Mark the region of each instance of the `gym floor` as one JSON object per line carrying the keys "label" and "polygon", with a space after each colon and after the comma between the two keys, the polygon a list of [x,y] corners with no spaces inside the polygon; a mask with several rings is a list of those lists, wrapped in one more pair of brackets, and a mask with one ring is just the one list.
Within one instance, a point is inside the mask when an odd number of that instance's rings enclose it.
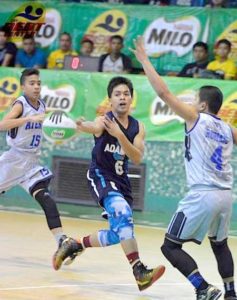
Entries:
{"label": "gym floor", "polygon": [[[160,280],[143,292],[139,291],[133,276],[131,268],[119,245],[105,248],[99,248],[87,249],[71,266],[64,266],[57,272],[52,267],[52,256],[57,247],[54,239],[48,229],[43,215],[6,211],[2,210],[0,214],[0,254],[1,265],[0,272],[0,300],[7,300],[96,300],[118,300],[122,299],[129,300],[149,300],[153,299],[162,300],[174,299],[179,300],[195,300],[195,294],[192,287],[181,274],[168,263],[159,250],[165,234],[164,229],[137,225],[135,230],[140,251],[141,260],[150,267],[160,264],[166,265],[166,272]],[[185,249],[197,260],[201,272],[208,281],[222,288],[222,282],[217,272],[216,263],[208,244],[207,240],[200,246],[192,243],[185,245]],[[106,227],[106,222],[100,221],[70,218],[62,217],[65,233],[74,237],[80,237]],[[229,239],[229,243],[232,250],[235,262],[237,261],[237,239],[234,237]]]}

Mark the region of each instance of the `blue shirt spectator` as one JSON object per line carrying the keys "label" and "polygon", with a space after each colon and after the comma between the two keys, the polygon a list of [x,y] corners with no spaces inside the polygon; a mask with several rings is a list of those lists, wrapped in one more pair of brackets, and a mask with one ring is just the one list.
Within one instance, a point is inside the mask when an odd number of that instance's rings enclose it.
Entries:
{"label": "blue shirt spectator", "polygon": [[46,57],[44,53],[41,49],[37,48],[36,47],[34,39],[32,36],[25,36],[23,39],[23,49],[18,50],[16,58],[16,62],[15,65],[16,67],[33,68],[44,68],[46,64]]}

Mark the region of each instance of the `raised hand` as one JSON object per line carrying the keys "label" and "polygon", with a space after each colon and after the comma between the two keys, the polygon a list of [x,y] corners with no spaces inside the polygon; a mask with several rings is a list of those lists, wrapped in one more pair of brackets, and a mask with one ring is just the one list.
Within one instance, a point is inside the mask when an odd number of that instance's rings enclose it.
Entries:
{"label": "raised hand", "polygon": [[103,119],[104,126],[107,132],[111,135],[117,138],[119,137],[119,136],[122,132],[118,124],[115,119],[114,117],[112,120],[107,116],[106,115]]}
{"label": "raised hand", "polygon": [[135,55],[137,59],[140,63],[143,63],[146,59],[147,61],[148,57],[145,50],[144,41],[142,36],[138,36],[137,38],[133,40],[134,46],[135,49],[129,48],[129,50],[133,52]]}

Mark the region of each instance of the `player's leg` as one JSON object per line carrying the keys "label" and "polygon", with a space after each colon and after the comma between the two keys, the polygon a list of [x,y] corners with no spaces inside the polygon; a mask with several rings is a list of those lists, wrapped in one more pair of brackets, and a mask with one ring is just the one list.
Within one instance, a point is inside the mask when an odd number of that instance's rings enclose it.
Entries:
{"label": "player's leg", "polygon": [[221,295],[221,291],[214,287],[208,284],[200,273],[196,262],[189,254],[182,249],[183,242],[194,241],[200,245],[207,231],[211,221],[214,217],[214,210],[212,207],[213,203],[208,206],[208,196],[209,192],[195,192],[189,192],[185,198],[180,203],[177,212],[173,217],[168,228],[165,240],[161,248],[163,254],[170,262],[177,269],[184,275],[195,288],[197,295],[197,299],[218,299]]}
{"label": "player's leg", "polygon": [[217,195],[215,196],[219,198],[220,212],[219,216],[211,223],[209,231],[209,236],[211,247],[215,256],[217,262],[219,274],[221,275],[223,281],[225,293],[224,298],[230,300],[237,300],[234,283],[234,264],[232,256],[230,249],[228,245],[228,233],[231,216],[232,210],[232,196],[231,191],[227,190],[218,191]]}

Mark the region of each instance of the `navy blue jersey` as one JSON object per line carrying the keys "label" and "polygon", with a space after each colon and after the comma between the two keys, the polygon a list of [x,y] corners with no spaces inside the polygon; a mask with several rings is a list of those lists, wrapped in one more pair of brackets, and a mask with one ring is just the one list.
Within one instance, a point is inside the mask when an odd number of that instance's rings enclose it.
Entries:
{"label": "navy blue jersey", "polygon": [[[116,191],[120,193],[124,196],[127,201],[131,196],[131,189],[129,180],[127,175],[128,171],[128,158],[122,149],[117,139],[109,134],[105,129],[100,137],[94,137],[95,141],[95,145],[92,151],[92,160],[89,171],[88,177],[90,184],[99,200],[101,200],[109,194],[109,191]],[[128,116],[129,120],[126,130],[123,126],[114,116],[112,112],[107,113],[107,115],[110,119],[114,118],[125,135],[130,142],[133,143],[135,137],[139,132],[139,124],[137,120],[130,116]],[[95,191],[97,185],[98,189],[99,184],[99,190]],[[130,199],[128,202],[132,202]]]}

